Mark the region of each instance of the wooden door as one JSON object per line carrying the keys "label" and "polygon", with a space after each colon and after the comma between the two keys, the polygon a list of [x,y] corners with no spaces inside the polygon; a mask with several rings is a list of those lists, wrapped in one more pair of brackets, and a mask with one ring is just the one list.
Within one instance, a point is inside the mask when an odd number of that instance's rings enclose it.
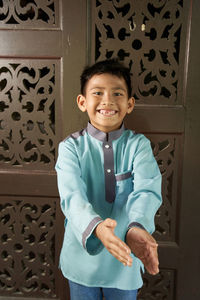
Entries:
{"label": "wooden door", "polygon": [[61,79],[62,65],[61,60],[62,54],[61,1],[31,1],[27,0],[21,1],[8,1],[0,1],[0,188],[0,299],[60,299],[64,299],[64,294],[62,282],[58,268],[58,256],[61,243],[63,227],[56,184],[56,177],[54,169],[58,143],[61,138],[61,106],[62,100]]}
{"label": "wooden door", "polygon": [[37,0],[9,1],[0,2],[0,187],[0,300],[19,299],[69,299],[67,284],[58,268],[58,262],[63,233],[63,217],[60,209],[54,167],[57,155],[57,143],[70,133],[85,126],[88,117],[77,110],[75,98],[79,91],[79,76],[84,64],[111,57],[118,57],[131,68],[136,104],[134,112],[126,119],[126,123],[130,128],[143,133],[151,139],[153,149],[163,176],[163,204],[156,216],[156,231],[154,235],[159,242],[160,272],[157,276],[144,275],[144,285],[138,296],[138,300],[198,300],[200,294],[198,269],[200,248],[198,217],[199,201],[198,183],[199,167],[198,163],[199,129],[198,113],[199,103],[199,33],[200,23],[199,19],[200,5],[197,0],[164,0],[160,1],[144,0],[73,0]]}

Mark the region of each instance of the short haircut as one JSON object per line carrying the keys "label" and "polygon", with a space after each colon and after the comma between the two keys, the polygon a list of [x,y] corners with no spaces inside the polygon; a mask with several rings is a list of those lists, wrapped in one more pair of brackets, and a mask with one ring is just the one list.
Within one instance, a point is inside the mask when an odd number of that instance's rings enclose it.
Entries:
{"label": "short haircut", "polygon": [[82,73],[80,78],[81,80],[81,94],[85,95],[87,82],[95,75],[98,75],[106,73],[109,74],[114,75],[125,80],[127,87],[128,97],[130,98],[132,95],[131,79],[130,74],[130,70],[126,67],[120,62],[116,59],[110,59],[106,60],[100,61],[90,66],[85,67]]}

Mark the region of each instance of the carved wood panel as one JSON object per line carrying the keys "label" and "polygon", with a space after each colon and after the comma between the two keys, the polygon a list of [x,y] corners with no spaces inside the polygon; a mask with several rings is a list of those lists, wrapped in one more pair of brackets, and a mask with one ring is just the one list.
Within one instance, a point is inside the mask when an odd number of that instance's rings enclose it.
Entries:
{"label": "carved wood panel", "polygon": [[[4,186],[0,196],[0,299],[26,299],[30,298],[49,299],[63,299],[63,291],[57,287],[62,286],[62,280],[58,267],[58,259],[62,236],[63,220],[61,216],[56,185],[56,175],[54,169],[57,153],[57,147],[61,137],[61,102],[62,96],[60,76],[61,70],[61,35],[60,0],[2,0],[0,4],[0,37],[1,41],[0,56],[0,179]],[[53,42],[48,42],[53,36]]]}
{"label": "carved wood panel", "polygon": [[182,143],[182,136],[173,134],[149,134],[145,136],[147,136],[151,141],[153,151],[162,175],[162,189],[163,203],[157,213],[155,218],[156,228],[154,235],[157,241],[163,241],[178,242],[178,232],[177,228],[179,228],[179,210],[181,200],[180,196],[181,176],[181,172],[182,150],[183,152]]}
{"label": "carved wood panel", "polygon": [[[162,175],[162,189],[163,203],[155,217],[155,222],[156,228],[153,235],[158,242],[178,242],[179,233],[177,229],[179,228],[179,209],[181,200],[180,193],[180,181],[181,171],[180,167],[182,159],[182,135],[166,134],[145,134],[151,141],[153,151]],[[143,300],[147,299],[156,300],[170,300],[174,299],[175,279],[175,269],[161,269],[160,272],[155,276],[151,276],[147,273],[143,274],[144,284],[138,295],[138,300]]]}
{"label": "carved wood panel", "polygon": [[57,232],[56,231],[56,200],[51,198],[17,197],[2,197],[0,199],[0,239],[1,243],[0,254],[0,295],[9,296],[24,296],[26,297],[35,296],[55,298],[55,281],[57,270],[57,259],[55,255],[56,247],[55,241]]}
{"label": "carved wood panel", "polygon": [[183,21],[183,1],[177,0],[164,0],[160,1],[138,0],[133,1],[129,0],[112,0],[97,0],[92,2],[93,6],[92,35],[91,44],[92,42],[92,56],[93,60],[100,60],[108,58],[119,57],[131,70],[133,80],[134,96],[138,104],[149,104],[154,105],[158,104],[167,105],[176,105],[182,102],[178,97],[179,74],[180,60],[180,45]]}
{"label": "carved wood panel", "polygon": [[138,293],[138,300],[170,300],[174,299],[175,271],[173,270],[161,270],[158,275],[154,276],[149,275],[145,274],[143,279],[144,283],[142,288]]}
{"label": "carved wood panel", "polygon": [[0,88],[1,92],[0,105],[0,160],[1,168],[40,169],[53,169],[55,162],[59,125],[59,121],[57,118],[57,126],[55,126],[55,121],[58,116],[59,106],[59,61],[54,60],[9,60],[11,61],[0,60]]}
{"label": "carved wood panel", "polygon": [[34,27],[35,29],[48,28],[54,28],[58,27],[59,11],[59,0],[8,0],[0,2],[0,28],[13,28],[13,24],[17,28]]}

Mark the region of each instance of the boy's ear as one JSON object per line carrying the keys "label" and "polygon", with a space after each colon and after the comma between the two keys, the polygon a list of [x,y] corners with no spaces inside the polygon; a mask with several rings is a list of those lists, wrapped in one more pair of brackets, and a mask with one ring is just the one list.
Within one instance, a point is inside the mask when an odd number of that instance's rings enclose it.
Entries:
{"label": "boy's ear", "polygon": [[77,104],[79,108],[82,112],[85,112],[87,110],[86,107],[86,100],[84,96],[84,95],[81,94],[77,96]]}
{"label": "boy's ear", "polygon": [[128,108],[127,113],[130,114],[131,113],[133,109],[135,104],[135,100],[134,97],[132,97],[128,99]]}

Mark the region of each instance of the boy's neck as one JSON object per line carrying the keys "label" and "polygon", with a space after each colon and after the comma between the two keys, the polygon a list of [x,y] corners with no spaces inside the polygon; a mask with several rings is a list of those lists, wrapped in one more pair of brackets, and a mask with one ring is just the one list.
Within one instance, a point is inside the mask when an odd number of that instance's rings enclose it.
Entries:
{"label": "boy's neck", "polygon": [[89,122],[88,123],[87,130],[90,135],[99,140],[103,142],[112,142],[114,140],[118,139],[122,134],[125,129],[124,127],[124,123],[121,124],[120,128],[117,129],[112,131],[106,132],[102,131],[95,127]]}

